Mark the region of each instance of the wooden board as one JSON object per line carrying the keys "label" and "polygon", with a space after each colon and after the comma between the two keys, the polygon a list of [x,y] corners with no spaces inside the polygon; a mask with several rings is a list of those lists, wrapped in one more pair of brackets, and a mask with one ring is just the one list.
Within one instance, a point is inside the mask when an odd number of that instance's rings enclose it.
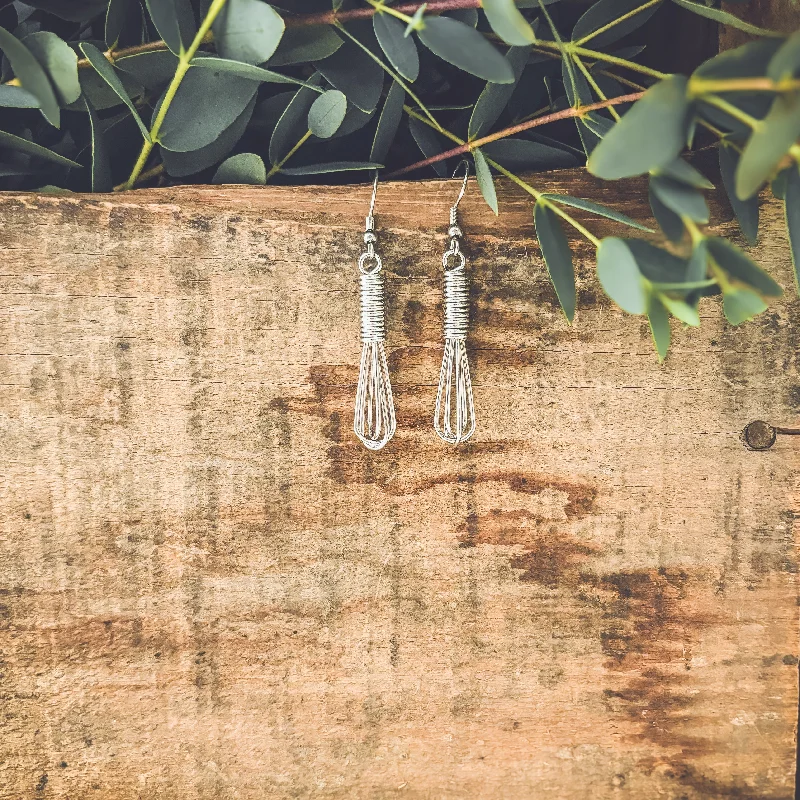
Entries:
{"label": "wooden board", "polygon": [[[790,798],[793,793],[798,690],[797,528],[798,442],[785,436],[768,452],[748,452],[738,435],[753,418],[787,426],[800,422],[798,311],[779,206],[768,201],[757,256],[787,286],[788,295],[750,325],[728,327],[716,300],[703,301],[701,330],[679,330],[667,363],[658,366],[644,321],[624,315],[607,300],[593,276],[593,251],[577,242],[580,309],[571,328],[558,310],[534,237],[529,198],[501,183],[499,219],[488,211],[471,182],[461,214],[473,283],[471,353],[479,427],[471,444],[451,449],[433,435],[431,416],[442,346],[440,268],[456,181],[381,185],[376,214],[389,294],[388,346],[399,421],[396,438],[379,454],[365,451],[350,432],[359,347],[356,269],[369,187],[253,188],[186,187],[108,196],[0,195],[0,637],[1,675],[0,798],[453,798]],[[602,185],[578,171],[536,176],[538,186],[608,202],[640,219],[647,216],[642,183]],[[715,203],[719,231],[734,231],[728,209]],[[619,229],[587,217],[598,236]]]}

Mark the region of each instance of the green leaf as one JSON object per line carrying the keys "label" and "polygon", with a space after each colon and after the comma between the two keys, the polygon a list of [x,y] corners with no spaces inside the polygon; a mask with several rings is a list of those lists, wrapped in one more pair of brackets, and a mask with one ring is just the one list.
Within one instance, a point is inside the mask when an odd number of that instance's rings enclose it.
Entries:
{"label": "green leaf", "polygon": [[367,114],[354,105],[348,104],[346,113],[344,119],[339,128],[331,139],[337,139],[346,136],[363,127],[377,114],[377,108]]}
{"label": "green leaf", "polygon": [[576,293],[574,269],[571,250],[556,213],[541,200],[537,200],[534,209],[534,223],[543,258],[563,311],[569,322],[573,322],[576,306]]}
{"label": "green leaf", "polygon": [[699,189],[714,189],[714,185],[701,173],[695,168],[681,158],[678,158],[653,172],[658,175],[663,175],[669,178]]}
{"label": "green leaf", "polygon": [[402,116],[405,99],[405,92],[403,88],[398,82],[394,81],[388,92],[378,123],[370,154],[370,161],[383,162],[395,138]]}
{"label": "green leaf", "polygon": [[747,289],[736,289],[725,293],[723,297],[723,308],[725,316],[732,325],[737,325],[754,317],[767,309],[767,305],[758,294]]}
{"label": "green leaf", "polygon": [[[165,116],[158,140],[165,149],[183,152],[199,149],[209,144],[239,116],[256,93],[258,86],[256,82],[217,70],[191,68],[183,79]],[[213,102],[199,102],[199,98],[214,98]]]}
{"label": "green leaf", "polygon": [[636,229],[651,233],[654,233],[653,229],[646,226],[640,223],[628,216],[611,208],[598,203],[570,196],[550,193],[546,193],[541,196],[546,199],[560,204],[580,209],[621,223]]}
{"label": "green leaf", "polygon": [[687,95],[687,79],[680,75],[673,75],[649,88],[644,95],[604,137],[591,154],[587,164],[589,171],[601,178],[610,180],[637,175],[666,165],[676,158],[685,144],[688,126],[689,102]]}
{"label": "green leaf", "polygon": [[139,114],[113,67],[102,53],[95,46],[88,42],[83,42],[80,46],[81,50],[92,66],[100,76],[129,109],[145,140],[150,142],[150,135]]}
{"label": "green leaf", "polygon": [[700,318],[696,307],[691,305],[682,299],[677,299],[663,293],[659,293],[658,298],[671,314],[681,321],[690,326],[697,327],[700,325]]}
{"label": "green leaf", "polygon": [[253,153],[240,153],[229,158],[220,165],[212,179],[212,184],[239,184],[262,185],[266,184],[266,167],[261,157]]}
{"label": "green leaf", "polygon": [[688,264],[686,260],[675,255],[662,248],[642,239],[625,238],[624,242],[630,251],[642,276],[650,281],[662,284],[679,284],[684,282]]}
{"label": "green leaf", "polygon": [[[446,16],[451,17],[473,28],[476,28],[479,18],[478,12],[476,8],[461,8],[446,12]],[[522,7],[521,3],[519,7]]]}
{"label": "green leaf", "polygon": [[90,121],[91,143],[91,191],[104,193],[111,192],[113,187],[109,157],[99,120],[88,99],[84,97],[84,102]]}
{"label": "green leaf", "polygon": [[602,239],[597,251],[597,274],[603,288],[610,298],[616,302],[621,308],[629,313],[638,315],[645,313],[647,306],[647,293],[645,285],[636,262],[626,242],[616,237]]}
{"label": "green leaf", "polygon": [[738,29],[747,33],[758,36],[777,37],[782,35],[778,32],[758,27],[750,24],[725,11],[690,0],[672,0],[678,5],[701,16]]}
{"label": "green leaf", "polygon": [[12,86],[0,84],[0,107],[21,108],[40,108],[40,101],[34,95],[18,86]]}
{"label": "green leaf", "polygon": [[591,41],[592,49],[598,49],[614,42],[635,30],[646,22],[658,8],[659,2],[652,3],[645,0],[600,0],[591,6],[579,19],[573,29],[571,38],[574,43],[580,40]]}
{"label": "green leaf", "polygon": [[37,60],[49,77],[58,99],[62,105],[69,105],[77,101],[81,93],[81,89],[78,77],[77,55],[62,39],[55,34],[48,31],[38,31],[25,37],[24,44]]}
{"label": "green leaf", "polygon": [[[282,161],[307,129],[307,121],[308,113],[318,93],[309,88],[303,87],[298,90],[281,115],[270,138],[269,149],[269,162],[274,165]],[[309,80],[313,83],[317,83],[320,78],[316,75]]]}
{"label": "green leaf", "polygon": [[143,86],[151,90],[159,89],[168,83],[176,71],[178,64],[178,58],[169,50],[144,52],[128,56],[122,56],[116,60],[114,66],[124,74],[133,77]]}
{"label": "green leaf", "polygon": [[196,32],[196,23],[190,0],[146,0],[146,5],[153,23],[161,38],[172,52],[178,55],[190,45]]}
{"label": "green leaf", "polygon": [[537,171],[573,167],[577,164],[574,155],[568,151],[525,139],[508,138],[491,142],[483,146],[484,153],[489,157],[509,169],[532,170]]}
{"label": "green leaf", "polygon": [[796,31],[793,35],[786,39],[770,60],[767,71],[767,76],[775,81],[779,81],[793,78],[800,68],[800,31]]}
{"label": "green leaf", "polygon": [[412,16],[405,30],[404,34],[407,38],[414,30],[419,30],[424,26],[423,17],[425,11],[427,7],[427,3],[424,3],[418,7]]}
{"label": "green leaf", "polygon": [[0,147],[7,148],[47,160],[51,162],[65,166],[81,168],[81,165],[73,161],[31,141],[0,130]]}
{"label": "green leaf", "polygon": [[[105,42],[108,49],[113,50],[118,46],[122,35],[131,29],[138,26],[141,36],[142,20],[142,10],[139,0],[110,0],[106,13],[105,26]],[[140,37],[137,41],[141,41]]]}
{"label": "green leaf", "polygon": [[228,0],[222,10],[214,21],[212,28],[216,50],[224,58],[251,64],[259,64],[267,61],[275,52],[284,33],[285,25],[281,16],[268,4],[260,0]]}
{"label": "green leaf", "polygon": [[347,41],[329,57],[314,63],[316,68],[328,82],[345,94],[348,100],[362,110],[369,113],[375,109],[381,96],[384,77],[383,69],[365,52],[350,41]]}
{"label": "green leaf", "polygon": [[685,277],[686,283],[699,282],[705,279],[707,275],[707,259],[708,253],[706,240],[702,239],[694,247],[688,263]]}
{"label": "green leaf", "polygon": [[321,94],[313,103],[308,113],[308,127],[315,136],[322,139],[329,138],[334,135],[343,122],[347,109],[347,101],[344,94],[337,90],[328,90]]}
{"label": "green leaf", "polygon": [[33,53],[20,41],[4,28],[0,27],[0,47],[10,64],[15,75],[19,80],[21,87],[35,96],[39,101],[42,114],[48,122],[56,127],[60,127],[60,110],[59,103],[46,73]]}
{"label": "green leaf", "polygon": [[489,166],[483,154],[480,149],[476,149],[472,152],[474,160],[477,181],[482,194],[485,200],[496,216],[498,214],[498,205],[496,192],[493,180]]}
{"label": "green leaf", "polygon": [[186,152],[175,152],[161,148],[160,153],[165,168],[168,174],[173,177],[184,177],[201,171],[219,162],[232,151],[243,135],[251,119],[256,102],[255,95],[240,116],[215,139],[209,144],[199,149]]}
{"label": "green leaf", "polygon": [[191,66],[206,69],[210,69],[223,73],[228,73],[243,78],[260,82],[277,83],[305,86],[309,86],[322,93],[321,89],[294,78],[244,62],[210,56],[203,56],[192,60]]}
{"label": "green leaf", "polygon": [[693,73],[693,77],[706,79],[729,78],[739,78],[765,75],[769,65],[772,59],[781,45],[780,41],[767,39],[752,41],[730,50],[726,50],[701,64]]}
{"label": "green leaf", "polygon": [[590,104],[593,100],[592,91],[584,75],[579,69],[570,55],[565,53],[562,59],[562,80],[566,92],[568,104],[573,108],[583,105]]}
{"label": "green leaf", "polygon": [[788,93],[776,96],[768,114],[764,119],[757,122],[752,134],[743,150],[736,173],[736,194],[743,201],[756,193],[764,181],[771,177],[783,157],[800,136],[800,93]]}
{"label": "green leaf", "polygon": [[[444,151],[440,138],[436,135],[432,129],[420,121],[414,118],[409,118],[408,123],[412,136],[426,159],[438,155]],[[432,163],[431,166],[439,177],[447,177],[448,172],[444,161]]]}
{"label": "green leaf", "polygon": [[291,168],[282,168],[281,172],[288,175],[300,176],[316,174],[363,170],[372,170],[384,168],[382,164],[370,162],[329,162],[325,163],[314,164]]}
{"label": "green leaf", "polygon": [[535,34],[531,26],[518,9],[513,0],[483,0],[482,6],[492,30],[506,43],[513,46],[523,46],[532,44],[537,41]]}
{"label": "green leaf", "polygon": [[671,242],[680,242],[683,237],[685,228],[682,220],[678,214],[664,204],[650,186],[648,195],[651,208],[656,219],[661,229]]}
{"label": "green leaf", "polygon": [[726,144],[723,139],[719,147],[719,165],[724,188],[741,230],[750,245],[754,245],[757,239],[759,220],[759,203],[757,194],[745,200],[740,200],[735,191],[735,175],[739,160],[739,154],[734,147]]}
{"label": "green leaf", "polygon": [[660,362],[663,362],[667,354],[671,339],[671,332],[668,313],[658,297],[653,295],[648,298],[648,304],[647,313],[650,330]]}
{"label": "green leaf", "polygon": [[708,207],[704,197],[699,191],[692,187],[662,175],[653,175],[650,181],[650,187],[654,193],[663,204],[678,215],[685,216],[694,221],[703,224],[707,224],[709,219]]}
{"label": "green leaf", "polygon": [[404,78],[412,82],[416,80],[419,74],[419,57],[413,38],[404,36],[405,25],[398,19],[384,12],[373,15],[373,22],[374,32],[382,50],[395,70]]}
{"label": "green leaf", "polygon": [[796,164],[788,172],[784,203],[784,211],[796,284],[800,293],[800,173]]}
{"label": "green leaf", "polygon": [[468,134],[469,139],[480,138],[493,126],[507,106],[517,86],[521,75],[527,63],[530,52],[528,45],[523,47],[511,47],[505,55],[514,72],[515,79],[513,83],[503,84],[488,82],[479,97],[473,108],[469,121]]}
{"label": "green leaf", "polygon": [[25,5],[45,11],[67,21],[76,22],[85,22],[104,12],[107,0],[27,0]]}
{"label": "green leaf", "polygon": [[500,83],[514,83],[514,72],[508,60],[481,34],[472,28],[454,19],[445,17],[426,17],[425,27],[417,34],[422,43],[437,56],[463,70],[491,82]]}
{"label": "green leaf", "polygon": [[301,26],[287,28],[275,52],[269,60],[271,67],[278,66],[301,64],[318,61],[326,58],[336,52],[342,46],[343,41],[329,25],[319,26]]}
{"label": "green leaf", "polygon": [[718,265],[730,276],[754,288],[764,295],[771,296],[781,296],[783,292],[779,285],[741,250],[732,243],[722,237],[708,237],[706,241],[710,254]]}

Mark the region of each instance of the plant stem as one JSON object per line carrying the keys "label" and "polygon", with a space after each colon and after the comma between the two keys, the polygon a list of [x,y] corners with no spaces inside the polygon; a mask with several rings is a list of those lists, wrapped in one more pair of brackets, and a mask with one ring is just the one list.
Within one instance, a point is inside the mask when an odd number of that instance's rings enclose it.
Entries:
{"label": "plant stem", "polygon": [[210,7],[193,40],[186,51],[181,50],[176,71],[168,87],[150,131],[149,139],[144,142],[138,159],[128,179],[124,185],[124,189],[132,189],[145,166],[152,150],[158,139],[158,135],[169,108],[184,78],[190,67],[192,59],[209,31],[215,19],[225,5],[226,0],[212,0]]}
{"label": "plant stem", "polygon": [[280,171],[285,164],[312,135],[311,129],[307,131],[289,151],[282,159],[272,166],[266,176],[267,181],[274,175]]}
{"label": "plant stem", "polygon": [[651,0],[638,7],[626,13],[594,31],[590,34],[574,42],[574,45],[581,46],[588,41],[610,29],[622,22],[632,17],[650,7],[659,4],[663,0]]}
{"label": "plant stem", "polygon": [[377,13],[387,13],[399,19],[407,24],[411,24],[413,18],[403,13],[392,7],[386,5],[378,0],[367,0],[368,3],[374,8]]}
{"label": "plant stem", "polygon": [[689,92],[691,96],[697,97],[713,93],[739,91],[769,92],[780,93],[794,91],[800,88],[800,79],[788,79],[777,81],[765,77],[718,79],[707,79],[692,77],[689,82]]}
{"label": "plant stem", "polygon": [[754,130],[760,124],[759,120],[747,113],[725,100],[714,95],[708,95],[702,97],[702,101],[723,111]]}
{"label": "plant stem", "polygon": [[[590,86],[600,98],[603,101],[607,101],[608,99],[590,72],[578,56],[573,56],[573,60],[583,74]],[[613,106],[609,106],[608,109],[611,115],[616,121],[620,121],[620,116]]]}
{"label": "plant stem", "polygon": [[[395,178],[415,170],[452,157],[468,153],[484,145],[513,135],[529,129],[555,121],[582,116],[588,112],[638,100],[642,96],[643,92],[637,92],[588,105],[569,108],[541,117],[517,124],[475,140],[465,143],[453,136],[448,137],[459,142],[459,146],[434,156],[425,159],[397,170],[386,176],[388,178]],[[445,133],[441,128],[440,132]]]}

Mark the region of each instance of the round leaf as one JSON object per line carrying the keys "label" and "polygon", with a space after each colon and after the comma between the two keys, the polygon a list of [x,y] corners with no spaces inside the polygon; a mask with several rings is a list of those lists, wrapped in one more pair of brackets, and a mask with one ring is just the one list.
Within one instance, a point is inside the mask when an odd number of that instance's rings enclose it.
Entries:
{"label": "round leaf", "polygon": [[212,184],[241,184],[262,185],[266,184],[266,167],[261,157],[252,153],[241,153],[228,158],[218,169],[212,179]]}
{"label": "round leaf", "polygon": [[651,178],[650,187],[653,192],[664,205],[678,215],[687,217],[695,222],[707,224],[709,219],[708,207],[702,194],[695,188],[662,175],[656,175]]}
{"label": "round leaf", "polygon": [[781,296],[783,292],[779,285],[741,250],[732,243],[720,237],[708,237],[706,241],[709,252],[718,265],[732,277],[752,287],[762,294],[769,296]]}
{"label": "round leaf", "polygon": [[276,51],[284,32],[285,24],[281,16],[268,4],[260,0],[228,0],[212,26],[216,50],[222,57],[251,64],[260,64],[267,61]]}
{"label": "round leaf", "polygon": [[644,282],[632,253],[624,241],[614,237],[602,240],[597,252],[597,274],[603,288],[610,298],[616,302],[622,309],[632,314],[644,314],[647,308],[647,294]]}
{"label": "round leaf", "polygon": [[472,28],[454,19],[445,17],[425,17],[425,28],[418,32],[419,40],[437,56],[465,71],[492,82],[499,83],[514,83],[514,72],[508,60],[481,34]]}
{"label": "round leaf", "polygon": [[177,55],[189,46],[196,32],[196,24],[190,0],[146,0],[146,5],[153,23],[162,39],[173,53]]}
{"label": "round leaf", "polygon": [[565,315],[570,322],[573,320],[576,306],[576,293],[574,269],[571,250],[558,218],[554,211],[542,202],[536,202],[534,209],[534,221],[537,235],[544,260],[560,303]]}
{"label": "round leaf", "polygon": [[26,36],[23,43],[37,59],[49,77],[61,104],[69,105],[77,101],[81,93],[81,89],[78,77],[77,55],[64,41],[55,34],[47,31],[39,31]]}
{"label": "round leaf", "polygon": [[[318,94],[310,88],[300,88],[283,111],[276,124],[269,142],[269,160],[272,165],[282,162],[301,136],[307,132],[307,115]],[[311,82],[319,80],[318,76],[312,76]]]}
{"label": "round leaf", "polygon": [[604,137],[591,154],[587,165],[590,171],[599,177],[610,180],[637,175],[666,165],[676,158],[685,144],[687,135],[689,103],[687,96],[687,78],[680,75],[672,75],[650,88],[644,95]]}
{"label": "round leaf", "polygon": [[737,325],[754,317],[767,309],[767,305],[758,294],[747,289],[736,289],[725,293],[723,299],[723,308],[725,316],[731,324]]}
{"label": "round leaf", "polygon": [[394,68],[404,78],[412,82],[417,79],[419,72],[419,58],[414,40],[411,36],[405,37],[405,25],[398,19],[386,13],[376,13],[373,18],[374,31],[381,48]]}
{"label": "round leaf", "polygon": [[513,0],[483,0],[482,7],[493,30],[501,39],[510,45],[521,46],[532,44],[536,42],[536,36],[531,26],[521,13]]}
{"label": "round leaf", "polygon": [[347,109],[347,101],[344,94],[337,90],[329,90],[320,95],[311,106],[308,116],[308,127],[314,135],[322,139],[329,138],[335,134],[344,119]]}
{"label": "round leaf", "polygon": [[21,108],[40,108],[40,101],[31,93],[20,87],[0,84],[0,107]]}

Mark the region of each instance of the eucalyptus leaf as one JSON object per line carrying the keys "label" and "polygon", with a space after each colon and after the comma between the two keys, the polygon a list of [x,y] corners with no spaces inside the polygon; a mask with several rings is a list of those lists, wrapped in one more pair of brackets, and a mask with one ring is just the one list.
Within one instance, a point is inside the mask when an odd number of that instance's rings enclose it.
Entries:
{"label": "eucalyptus leaf", "polygon": [[685,282],[688,265],[687,261],[662,248],[642,239],[627,238],[622,240],[631,252],[640,272],[643,277],[652,282],[663,284],[680,284]]}
{"label": "eucalyptus leaf", "polygon": [[732,243],[720,237],[708,237],[706,241],[709,252],[714,260],[729,276],[748,285],[764,295],[777,297],[782,295],[782,289],[773,279],[741,250]]}
{"label": "eucalyptus leaf", "polygon": [[402,116],[405,99],[405,92],[403,88],[398,82],[394,81],[388,92],[377,126],[370,154],[370,160],[376,162],[383,162],[395,138]]}
{"label": "eucalyptus leaf", "polygon": [[755,244],[758,235],[759,215],[759,202],[757,194],[745,200],[740,200],[735,191],[735,175],[739,160],[739,155],[736,149],[722,141],[719,147],[719,166],[724,188],[741,230],[747,240],[751,245]]}
{"label": "eucalyptus leaf", "polygon": [[653,171],[657,175],[661,175],[699,189],[713,189],[714,185],[701,173],[694,167],[681,158],[678,158],[673,161]]}
{"label": "eucalyptus leaf", "polygon": [[15,108],[40,108],[40,103],[38,98],[23,88],[16,86],[0,84],[0,107]]}
{"label": "eucalyptus leaf", "polygon": [[108,0],[26,0],[25,5],[42,10],[71,22],[84,22],[90,20],[105,11]]}
{"label": "eucalyptus leaf", "polygon": [[275,52],[284,33],[285,24],[282,18],[273,7],[262,0],[228,0],[214,21],[212,28],[216,50],[221,57],[250,64],[260,64],[269,60]]}
{"label": "eucalyptus leaf", "polygon": [[8,60],[22,88],[34,95],[39,101],[42,114],[48,122],[56,127],[60,127],[60,110],[59,103],[46,73],[34,54],[19,40],[4,28],[0,27],[0,49]]}
{"label": "eucalyptus leaf", "polygon": [[[307,130],[307,119],[308,113],[317,96],[316,92],[312,88],[303,87],[298,90],[280,117],[272,134],[269,145],[269,162],[274,165],[283,161],[291,150]],[[309,82],[316,84],[319,76],[313,76]]]}
{"label": "eucalyptus leaf", "polygon": [[377,108],[368,113],[364,112],[353,104],[348,103],[346,113],[341,124],[331,139],[338,139],[349,135],[367,125],[370,121],[377,113]]}
{"label": "eucalyptus leaf", "polygon": [[160,153],[165,168],[168,174],[173,177],[184,177],[201,171],[218,163],[230,153],[242,137],[252,117],[256,101],[255,95],[241,114],[209,144],[199,149],[185,152],[175,152],[161,148]]}
{"label": "eucalyptus leaf", "polygon": [[483,0],[482,6],[492,30],[506,43],[513,46],[523,46],[532,44],[537,41],[535,33],[530,24],[521,13],[513,0]]}
{"label": "eucalyptus leaf", "polygon": [[161,38],[173,53],[179,55],[181,51],[187,49],[191,43],[196,32],[196,23],[192,7],[191,0],[145,0],[152,21]]}
{"label": "eucalyptus leaf", "polygon": [[800,31],[796,31],[786,40],[783,43],[770,60],[767,71],[767,76],[774,81],[779,81],[793,78],[800,69]]}
{"label": "eucalyptus leaf", "polygon": [[796,164],[788,172],[784,203],[784,211],[792,261],[797,289],[800,293],[800,173]]}
{"label": "eucalyptus leaf", "polygon": [[776,96],[769,112],[765,118],[757,123],[750,138],[744,148],[736,172],[736,195],[743,201],[755,194],[763,183],[773,175],[783,157],[800,136],[800,93],[787,93]]}
{"label": "eucalyptus leaf", "polygon": [[0,148],[6,148],[40,158],[64,166],[81,168],[81,165],[47,148],[21,137],[9,133],[5,131],[0,130]]}
{"label": "eucalyptus leaf", "polygon": [[[239,116],[256,93],[258,86],[256,82],[226,72],[208,69],[190,68],[179,87],[166,114],[159,136],[160,143],[165,149],[183,152],[199,149],[209,144]],[[215,98],[213,103],[198,104],[198,98]]]}
{"label": "eucalyptus leaf", "polygon": [[701,193],[693,187],[672,179],[663,175],[653,175],[650,181],[650,187],[653,192],[664,205],[678,215],[687,217],[693,221],[703,224],[707,224],[709,220],[709,212],[705,199]]}
{"label": "eucalyptus leaf", "polygon": [[348,100],[363,111],[370,112],[375,109],[380,98],[383,85],[384,73],[381,67],[370,56],[351,41],[347,41],[329,57],[314,63],[316,68],[330,84],[344,93]]}
{"label": "eucalyptus leaf", "polygon": [[109,156],[98,118],[89,101],[84,97],[84,101],[90,122],[91,138],[91,192],[111,192],[113,186]]}
{"label": "eucalyptus leaf", "polygon": [[145,140],[150,141],[149,131],[143,122],[136,108],[130,99],[123,85],[114,68],[102,53],[91,43],[85,42],[80,45],[81,50],[94,69],[129,109]]}
{"label": "eucalyptus leaf", "polygon": [[562,62],[562,79],[566,93],[569,105],[574,108],[582,105],[586,105],[591,103],[593,99],[591,88],[586,78],[570,56],[565,52]]}
{"label": "eucalyptus leaf", "polygon": [[61,105],[69,105],[77,101],[81,93],[81,89],[78,77],[77,54],[60,37],[50,31],[37,31],[26,36],[23,43],[35,57],[49,77]]}
{"label": "eucalyptus leaf", "polygon": [[491,82],[500,83],[514,83],[514,72],[508,60],[476,30],[454,19],[445,17],[426,17],[424,28],[417,32],[420,41],[437,56],[465,71]]}
{"label": "eucalyptus leaf", "polygon": [[343,42],[332,27],[325,25],[313,26],[291,27],[286,29],[276,50],[269,60],[270,67],[300,64],[322,60],[333,54],[342,46]]}
{"label": "eucalyptus leaf", "polygon": [[637,175],[667,165],[677,157],[685,143],[688,125],[689,105],[687,94],[687,79],[680,75],[672,75],[649,88],[643,96],[602,139],[592,153],[587,164],[589,171],[601,178],[610,180]]}
{"label": "eucalyptus leaf", "polygon": [[731,324],[736,325],[751,319],[767,309],[767,305],[757,293],[747,289],[738,288],[724,293],[723,300],[723,308],[725,316]]}
{"label": "eucalyptus leaf", "polygon": [[565,150],[525,139],[508,138],[495,141],[483,146],[484,153],[507,168],[511,169],[540,170],[565,168],[576,166],[576,160],[573,154]]}
{"label": "eucalyptus leaf", "polygon": [[477,9],[473,8],[463,8],[446,12],[446,16],[451,17],[473,28],[477,27],[479,17]]}
{"label": "eucalyptus leaf", "polygon": [[771,30],[762,28],[748,23],[723,10],[697,2],[690,0],[673,0],[676,4],[701,16],[732,27],[752,35],[772,37],[780,37],[781,33]]}
{"label": "eucalyptus leaf", "polygon": [[502,84],[487,82],[472,110],[468,127],[468,135],[470,139],[481,137],[494,125],[507,106],[518,84],[519,79],[526,65],[530,50],[528,46],[522,47],[511,47],[505,55],[513,70],[515,78],[513,83]]}
{"label": "eucalyptus leaf", "polygon": [[602,239],[597,251],[597,270],[598,278],[607,295],[628,313],[639,315],[645,313],[647,306],[647,294],[646,287],[633,256],[625,241],[614,237]]}
{"label": "eucalyptus leaf", "polygon": [[706,79],[739,78],[766,74],[768,67],[781,45],[780,41],[771,39],[748,42],[731,50],[725,50],[712,58],[702,63],[693,73],[693,77]]}
{"label": "eucalyptus leaf", "polygon": [[575,197],[551,193],[546,193],[542,195],[545,199],[564,205],[580,209],[621,223],[633,228],[647,232],[654,233],[652,229],[638,222],[627,215],[601,204]]}
{"label": "eucalyptus leaf", "polygon": [[262,185],[266,183],[267,172],[263,159],[255,153],[240,153],[229,158],[220,165],[212,179],[212,184],[239,184]]}
{"label": "eucalyptus leaf", "polygon": [[[408,123],[412,136],[426,159],[438,155],[444,151],[440,140],[431,128],[425,124],[414,118],[409,118]],[[438,176],[443,178],[448,176],[447,168],[444,161],[436,162],[431,165]]]}
{"label": "eucalyptus leaf", "polygon": [[660,0],[600,0],[588,8],[574,26],[571,37],[573,42],[590,42],[593,49],[604,47],[620,39],[643,25],[657,9],[660,4]]}
{"label": "eucalyptus leaf", "polygon": [[684,300],[671,297],[663,293],[659,293],[658,298],[670,313],[678,319],[688,325],[695,327],[700,325],[699,313],[695,307]]}
{"label": "eucalyptus leaf", "polygon": [[329,138],[334,135],[343,122],[347,109],[347,101],[345,95],[337,90],[328,90],[321,94],[313,103],[308,113],[308,128],[316,137],[324,139]]}
{"label": "eucalyptus leaf", "polygon": [[534,209],[534,223],[543,258],[562,309],[569,322],[573,322],[576,306],[576,292],[574,268],[571,251],[557,214],[544,202],[537,200]]}
{"label": "eucalyptus leaf", "polygon": [[694,247],[688,262],[685,277],[687,283],[698,282],[704,280],[707,275],[707,262],[708,252],[706,239],[701,239]]}
{"label": "eucalyptus leaf", "polygon": [[671,340],[671,332],[669,320],[669,316],[664,306],[657,296],[649,296],[648,301],[647,316],[652,338],[655,345],[658,356],[660,362],[663,362],[667,354]]}
{"label": "eucalyptus leaf", "polygon": [[419,74],[419,58],[415,42],[412,37],[404,36],[405,26],[401,21],[387,13],[376,13],[373,17],[374,32],[381,48],[391,64],[401,77],[412,82],[416,80]]}
{"label": "eucalyptus leaf", "polygon": [[141,31],[142,23],[142,9],[139,0],[109,0],[105,20],[105,42],[108,49],[113,50],[119,45],[122,36],[137,24]]}
{"label": "eucalyptus leaf", "polygon": [[677,243],[681,241],[684,235],[685,227],[680,216],[662,202],[654,191],[651,184],[648,194],[650,205],[654,216],[664,234],[668,237],[669,240]]}
{"label": "eucalyptus leaf", "polygon": [[300,176],[350,171],[382,169],[383,165],[378,163],[370,162],[332,162],[306,165],[292,168],[282,168],[281,172],[288,175]]}
{"label": "eucalyptus leaf", "polygon": [[489,166],[484,155],[479,149],[474,149],[472,153],[474,159],[477,183],[485,200],[496,216],[498,214],[498,202],[494,183]]}
{"label": "eucalyptus leaf", "polygon": [[147,51],[127,56],[122,56],[116,59],[114,66],[122,72],[131,76],[148,89],[153,90],[161,88],[169,82],[176,71],[178,64],[178,59],[169,49],[159,51]]}
{"label": "eucalyptus leaf", "polygon": [[282,74],[277,72],[247,63],[224,58],[209,56],[192,59],[191,66],[203,69],[210,69],[223,73],[228,73],[243,78],[260,82],[289,84],[293,85],[310,86],[316,88],[305,82]]}

